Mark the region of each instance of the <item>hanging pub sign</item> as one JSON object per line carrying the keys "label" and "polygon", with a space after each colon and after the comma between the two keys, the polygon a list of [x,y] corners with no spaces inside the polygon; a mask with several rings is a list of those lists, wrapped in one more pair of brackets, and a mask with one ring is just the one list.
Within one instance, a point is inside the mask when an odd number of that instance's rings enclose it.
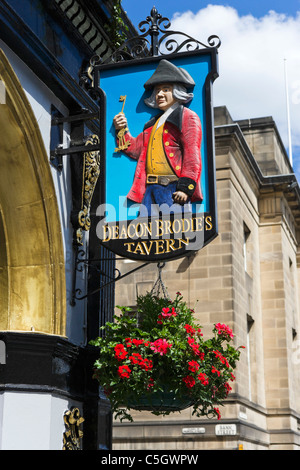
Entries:
{"label": "hanging pub sign", "polygon": [[[195,50],[154,55],[97,65],[102,93],[101,105],[106,125],[101,127],[101,141],[106,154],[101,156],[100,180],[102,199],[97,211],[98,222],[96,229],[100,242],[110,250],[123,257],[135,260],[157,262],[181,257],[201,249],[216,237],[217,231],[212,93],[212,84],[217,75],[217,47],[209,46],[200,48],[198,41]],[[155,48],[152,41],[151,52]]]}

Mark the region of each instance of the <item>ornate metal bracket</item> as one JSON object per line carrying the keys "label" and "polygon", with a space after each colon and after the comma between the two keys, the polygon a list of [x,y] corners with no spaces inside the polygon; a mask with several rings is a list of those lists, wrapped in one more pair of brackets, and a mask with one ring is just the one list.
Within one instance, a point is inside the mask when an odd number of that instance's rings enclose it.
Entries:
{"label": "ornate metal bracket", "polygon": [[72,407],[71,409],[65,412],[64,417],[64,421],[66,430],[63,435],[63,450],[80,450],[81,446],[80,443],[83,436],[83,433],[80,428],[81,424],[84,422],[84,418],[82,417],[78,408]]}
{"label": "ornate metal bracket", "polygon": [[[83,143],[72,143],[71,147],[64,148],[61,144],[57,148],[50,152],[50,162],[54,160],[57,156],[78,154],[81,152],[100,150],[100,144],[90,143],[89,141],[89,146],[87,146]],[[54,126],[65,123],[69,123],[81,121],[83,122],[91,120],[99,120],[99,112],[96,113],[92,112],[84,112],[71,116],[61,117],[57,117],[53,119],[51,125]]]}
{"label": "ornate metal bracket", "polygon": [[[50,161],[55,159],[59,156],[66,155],[74,159],[71,164],[72,173],[72,192],[73,208],[71,216],[71,220],[74,230],[74,262],[75,264],[73,276],[73,293],[76,287],[77,267],[79,247],[83,245],[83,231],[89,231],[91,226],[90,213],[91,205],[94,192],[100,173],[100,152],[102,147],[98,134],[93,134],[82,138],[78,141],[72,141],[70,147],[66,148],[60,146],[51,152],[50,157]],[[52,124],[54,126],[65,122],[78,124],[82,125],[91,120],[96,121],[96,126],[99,130],[101,111],[94,112],[83,109],[81,113],[71,116],[54,118]],[[74,305],[74,295],[72,295],[71,305]],[[94,98],[97,98],[95,93]]]}
{"label": "ornate metal bracket", "polygon": [[[77,258],[75,271],[81,272],[85,267],[93,268],[97,270],[101,275],[108,278],[108,281],[103,283],[101,286],[93,291],[83,295],[81,289],[77,289],[74,283],[71,305],[75,305],[77,300],[83,300],[92,295],[97,293],[109,285],[118,281],[139,270],[149,264],[149,262],[144,263],[127,272],[123,275],[118,268],[113,269],[115,274],[113,277],[108,275],[104,272],[100,270],[97,265],[93,267],[93,262],[97,263],[100,259],[89,260],[82,257],[86,255],[83,250],[79,250]],[[104,261],[103,257],[100,261]]]}
{"label": "ornate metal bracket", "polygon": [[[80,142],[72,142],[70,147],[64,149],[60,144],[57,148],[50,152],[50,161],[54,160],[56,157],[64,155],[75,155],[75,158],[79,156],[83,157],[83,164],[81,188],[79,189],[81,196],[79,211],[76,222],[76,242],[78,245],[82,245],[82,231],[84,230],[88,231],[90,228],[90,220],[89,215],[92,198],[94,191],[100,172],[100,148],[101,150],[100,140],[98,135],[90,135]],[[85,122],[89,120],[97,120],[99,125],[99,112],[94,113],[86,111],[73,116],[61,117],[57,117],[52,120],[52,125],[55,126],[66,122],[70,123],[75,122]]]}
{"label": "ornate metal bracket", "polygon": [[[78,214],[78,219],[79,227],[76,232],[76,237],[78,245],[82,245],[83,230],[89,231],[91,223],[90,218],[90,208],[94,190],[100,174],[100,151],[98,150],[85,152],[83,156],[83,180],[82,185],[81,208]],[[87,140],[86,145],[88,146],[92,145],[93,147],[99,144],[99,136],[93,135]]]}
{"label": "ornate metal bracket", "polygon": [[121,47],[116,50],[110,57],[103,61],[100,56],[93,56],[91,60],[91,67],[102,64],[124,61],[151,56],[165,56],[184,51],[191,51],[198,50],[202,48],[219,48],[221,44],[220,38],[216,35],[211,35],[207,40],[206,44],[194,38],[183,32],[169,30],[171,23],[169,19],[158,13],[157,9],[153,7],[148,17],[143,21],[139,23],[138,28],[142,34],[131,38],[124,42]]}

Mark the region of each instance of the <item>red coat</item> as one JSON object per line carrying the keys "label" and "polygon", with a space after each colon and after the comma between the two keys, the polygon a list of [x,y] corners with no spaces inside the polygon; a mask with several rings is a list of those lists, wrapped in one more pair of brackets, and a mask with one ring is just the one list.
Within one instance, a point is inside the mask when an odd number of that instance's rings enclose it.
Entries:
{"label": "red coat", "polygon": [[[180,104],[169,116],[165,122],[163,136],[163,143],[167,159],[175,174],[178,176],[177,189],[185,192],[191,197],[191,201],[202,201],[203,198],[200,185],[201,167],[201,155],[200,151],[202,135],[201,123],[199,118],[196,113],[185,107]],[[131,136],[128,131],[125,135],[125,140],[130,141],[130,145],[124,152],[130,157],[137,160],[137,164],[133,184],[129,192],[127,197],[134,202],[141,203],[146,189],[146,169],[147,147],[153,126],[160,115],[151,119],[145,126],[143,132],[135,138]]]}

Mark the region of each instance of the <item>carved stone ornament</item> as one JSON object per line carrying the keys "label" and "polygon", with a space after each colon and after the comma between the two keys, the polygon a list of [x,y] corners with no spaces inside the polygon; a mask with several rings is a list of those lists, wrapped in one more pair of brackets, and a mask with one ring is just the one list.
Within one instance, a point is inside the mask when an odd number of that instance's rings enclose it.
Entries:
{"label": "carved stone ornament", "polygon": [[63,450],[80,450],[81,448],[80,443],[83,436],[83,433],[79,426],[84,422],[84,418],[80,416],[80,411],[77,407],[72,407],[71,410],[66,411],[64,415],[64,421],[66,429],[63,435]]}
{"label": "carved stone ornament", "polygon": [[[81,209],[78,214],[78,221],[79,227],[76,233],[77,242],[80,246],[84,243],[82,241],[83,237],[83,231],[89,231],[91,226],[90,215],[90,211],[91,203],[96,184],[98,180],[100,173],[100,154],[99,149],[95,151],[84,152],[83,163],[83,179],[82,186]],[[86,142],[86,145],[91,145],[99,144],[99,138],[95,135],[91,135]]]}

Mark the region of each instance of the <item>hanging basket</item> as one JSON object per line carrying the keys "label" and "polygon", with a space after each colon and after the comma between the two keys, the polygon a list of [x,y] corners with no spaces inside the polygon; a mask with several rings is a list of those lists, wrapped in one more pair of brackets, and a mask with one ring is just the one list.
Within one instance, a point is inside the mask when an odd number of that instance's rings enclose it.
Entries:
{"label": "hanging basket", "polygon": [[151,393],[145,394],[139,397],[139,400],[129,399],[128,404],[128,408],[140,411],[150,411],[153,413],[167,413],[172,412],[181,411],[190,407],[194,404],[189,395],[178,397],[174,391],[170,391],[166,386],[163,391],[159,391]]}
{"label": "hanging basket", "polygon": [[239,349],[229,344],[233,338],[232,330],[228,326],[219,323],[214,326],[212,338],[204,341],[201,329],[195,320],[193,310],[188,307],[181,294],[177,291],[175,299],[170,299],[161,279],[161,272],[163,265],[159,264],[159,277],[151,292],[137,298],[137,313],[128,307],[119,307],[122,314],[114,316],[114,322],[107,322],[103,329],[106,333],[91,343],[99,348],[99,358],[95,363],[94,375],[109,399],[115,418],[133,420],[129,410],[148,411],[155,415],[165,415],[192,407],[192,414],[198,416],[213,415],[219,418],[220,414],[216,405],[223,403],[231,389],[229,382],[234,380],[233,371],[240,354]]}

